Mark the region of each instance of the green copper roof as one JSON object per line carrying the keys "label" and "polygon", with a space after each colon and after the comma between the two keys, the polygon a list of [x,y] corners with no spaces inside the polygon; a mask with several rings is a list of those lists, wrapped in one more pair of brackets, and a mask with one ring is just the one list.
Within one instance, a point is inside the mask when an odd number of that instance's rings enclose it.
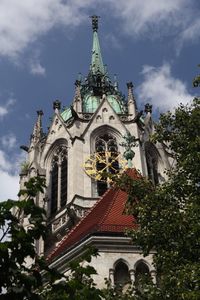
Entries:
{"label": "green copper roof", "polygon": [[108,101],[114,110],[117,114],[122,114],[123,112],[118,100],[117,100],[115,95],[108,95],[107,97]]}
{"label": "green copper roof", "polygon": [[114,110],[118,114],[127,114],[127,105],[122,94],[118,89],[118,84],[115,77],[114,82],[112,82],[107,72],[106,66],[103,63],[98,35],[98,21],[99,17],[95,15],[90,18],[92,19],[93,37],[92,53],[90,69],[88,75],[84,80],[80,79],[79,81],[80,87],[80,92],[82,100],[82,113],[94,113],[99,106],[103,95],[106,95],[108,101]]}
{"label": "green copper roof", "polygon": [[94,113],[98,107],[100,103],[100,97],[98,96],[87,95],[84,99],[83,104],[83,111],[87,113]]}
{"label": "green copper roof", "polygon": [[98,36],[98,35],[97,31],[94,31],[93,34],[93,42],[92,53],[91,66],[92,70],[91,70],[93,74],[96,74],[100,72],[103,74],[105,73],[105,69],[103,63],[101,52]]}
{"label": "green copper roof", "polygon": [[66,121],[72,117],[72,113],[70,108],[65,109],[61,114],[61,118],[62,117],[64,121]]}

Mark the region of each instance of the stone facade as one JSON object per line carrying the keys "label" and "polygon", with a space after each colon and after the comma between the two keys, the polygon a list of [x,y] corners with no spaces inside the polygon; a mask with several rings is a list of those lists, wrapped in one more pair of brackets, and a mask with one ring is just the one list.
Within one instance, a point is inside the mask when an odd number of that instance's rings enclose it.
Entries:
{"label": "stone facade", "polygon": [[[41,239],[37,244],[38,253],[47,256],[62,239],[96,202],[100,195],[98,191],[99,182],[88,176],[84,169],[84,163],[96,150],[96,141],[98,137],[105,139],[109,136],[113,138],[119,153],[123,154],[126,149],[122,146],[123,138],[128,132],[138,140],[138,146],[133,148],[135,154],[132,163],[135,168],[140,171],[142,175],[149,177],[156,184],[160,183],[166,179],[165,169],[169,169],[170,161],[163,145],[159,144],[152,144],[148,137],[154,132],[154,125],[151,115],[151,107],[147,105],[144,113],[137,111],[136,101],[134,97],[132,83],[128,82],[128,96],[125,100],[118,89],[117,82],[112,83],[103,64],[98,40],[97,27],[93,26],[93,46],[91,68],[85,81],[81,80],[76,81],[75,95],[70,108],[61,111],[61,106],[58,100],[54,102],[54,117],[46,135],[42,131],[42,112],[38,110],[38,117],[36,121],[28,150],[27,167],[20,175],[21,185],[32,176],[39,175],[45,177],[47,186],[45,194],[40,194],[36,200],[37,204],[45,208],[47,213],[48,238],[44,243]],[[127,263],[129,271],[133,270],[131,277],[134,276],[136,261],[143,259],[141,255],[134,247],[128,250],[120,251],[108,248],[100,251],[100,256],[92,261],[99,274],[99,281],[102,286],[104,277],[112,277],[112,271],[115,267],[116,262],[122,259]],[[152,270],[150,256],[146,261],[151,272]],[[103,259],[104,265],[100,266]]]}

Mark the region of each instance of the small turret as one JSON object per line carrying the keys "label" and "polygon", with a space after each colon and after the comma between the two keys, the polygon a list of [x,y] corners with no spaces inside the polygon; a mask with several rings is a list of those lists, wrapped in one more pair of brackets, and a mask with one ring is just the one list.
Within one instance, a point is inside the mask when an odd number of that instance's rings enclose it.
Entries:
{"label": "small turret", "polygon": [[34,126],[32,135],[31,136],[31,143],[30,147],[34,147],[39,141],[42,137],[43,136],[42,121],[43,112],[44,111],[40,110],[38,111],[37,112],[37,116],[38,114],[37,120]]}
{"label": "small turret", "polygon": [[118,75],[114,74],[114,87],[117,92],[118,90],[118,83],[117,76]]}
{"label": "small turret", "polygon": [[144,120],[146,126],[151,120],[152,108],[152,104],[151,106],[148,102],[146,105],[145,103],[145,110],[144,110],[146,114],[145,119]]}
{"label": "small turret", "polygon": [[58,99],[54,101],[53,104],[53,108],[56,114],[58,114],[61,108],[61,101],[59,101]]}
{"label": "small turret", "polygon": [[147,114],[151,114],[152,112],[152,104],[151,106],[148,102],[145,106],[145,113]]}
{"label": "small turret", "polygon": [[128,82],[127,84],[128,92],[128,111],[129,115],[130,115],[134,118],[136,115],[136,109],[137,111],[135,99],[133,93],[133,84],[132,82]]}
{"label": "small turret", "polygon": [[152,114],[152,105],[148,103],[145,105],[145,109],[144,110],[146,114],[145,119],[144,117],[145,130],[147,137],[150,133],[151,135],[154,129],[153,127]]}
{"label": "small turret", "polygon": [[73,102],[73,108],[77,113],[81,113],[82,111],[82,105],[81,90],[81,82],[80,80],[76,80],[75,83],[75,94]]}

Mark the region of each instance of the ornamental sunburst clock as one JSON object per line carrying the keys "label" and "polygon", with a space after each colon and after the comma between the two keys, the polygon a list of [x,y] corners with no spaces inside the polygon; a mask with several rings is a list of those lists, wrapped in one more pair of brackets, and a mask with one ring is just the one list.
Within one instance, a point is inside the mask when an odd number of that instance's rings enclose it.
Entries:
{"label": "ornamental sunburst clock", "polygon": [[105,152],[94,152],[96,153],[90,155],[85,161],[83,166],[86,173],[89,176],[95,180],[100,181],[105,181],[109,182],[113,180],[107,175],[109,174],[118,175],[120,174],[128,167],[127,162],[120,153],[107,151],[103,151]]}

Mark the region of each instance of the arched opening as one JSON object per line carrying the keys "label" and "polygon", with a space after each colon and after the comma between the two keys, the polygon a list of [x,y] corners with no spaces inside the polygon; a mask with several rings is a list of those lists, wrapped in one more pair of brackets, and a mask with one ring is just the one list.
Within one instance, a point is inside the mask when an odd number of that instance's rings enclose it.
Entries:
{"label": "arched opening", "polygon": [[130,283],[130,276],[128,266],[122,261],[120,261],[116,264],[114,272],[114,283],[117,287],[121,287],[123,288],[126,284]]}
{"label": "arched opening", "polygon": [[51,215],[55,213],[61,208],[64,207],[67,201],[67,194],[68,172],[68,167],[67,150],[67,146],[65,145],[59,145],[53,149],[53,156],[51,156],[51,161],[50,182],[50,211]]}
{"label": "arched opening", "polygon": [[135,284],[136,288],[140,290],[141,292],[143,289],[143,284],[147,282],[152,279],[151,278],[149,268],[145,262],[141,261],[136,265],[135,272]]}
{"label": "arched opening", "polygon": [[67,199],[67,190],[68,174],[68,168],[67,159],[68,158],[64,157],[61,164],[61,207],[65,206]]}
{"label": "arched opening", "polygon": [[51,214],[55,213],[57,209],[58,195],[58,166],[57,162],[54,162],[51,173]]}

